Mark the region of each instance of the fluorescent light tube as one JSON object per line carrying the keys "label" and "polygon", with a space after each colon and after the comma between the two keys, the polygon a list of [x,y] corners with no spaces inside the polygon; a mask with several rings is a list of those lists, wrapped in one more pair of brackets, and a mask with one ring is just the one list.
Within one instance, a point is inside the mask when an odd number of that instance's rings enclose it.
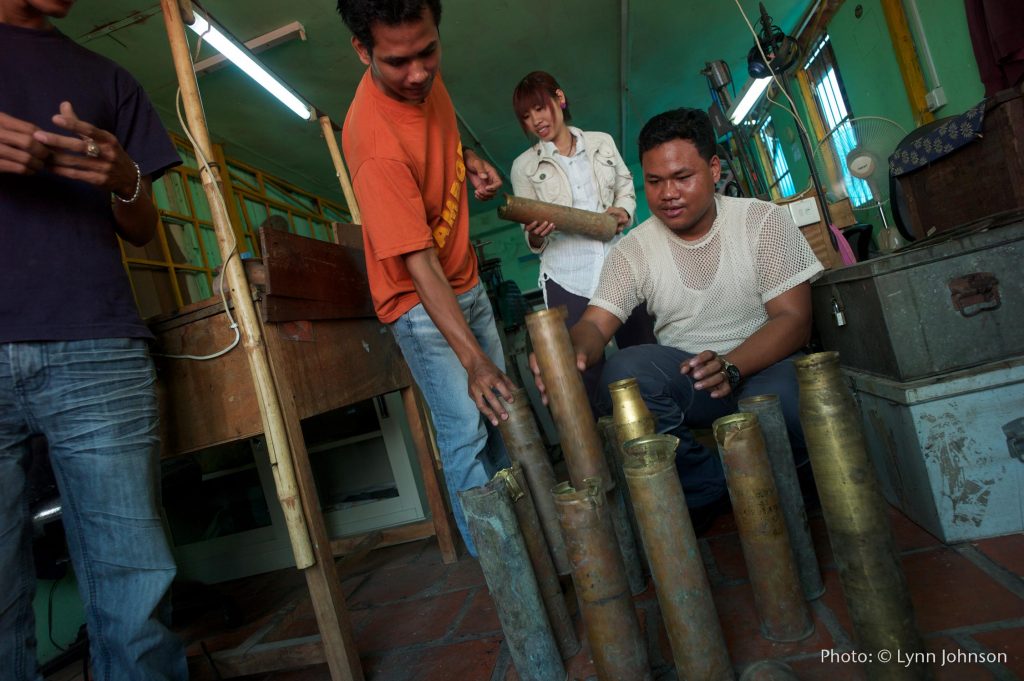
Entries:
{"label": "fluorescent light tube", "polygon": [[194,11],[195,22],[188,27],[210,44],[296,114],[305,120],[311,120],[313,116],[312,107],[297,96],[285,85],[269,72],[233,40],[206,18],[200,15],[198,11]]}
{"label": "fluorescent light tube", "polygon": [[[286,25],[247,41],[243,45],[249,53],[254,55],[288,41],[296,39],[306,41],[304,26],[299,22],[295,21]],[[196,74],[208,73],[216,70],[221,66],[226,64],[227,60],[223,55],[219,53],[194,64]]]}
{"label": "fluorescent light tube", "polygon": [[744,87],[738,100],[733,106],[728,114],[730,120],[734,125],[738,125],[748,114],[760,99],[772,81],[771,77],[748,80]]}

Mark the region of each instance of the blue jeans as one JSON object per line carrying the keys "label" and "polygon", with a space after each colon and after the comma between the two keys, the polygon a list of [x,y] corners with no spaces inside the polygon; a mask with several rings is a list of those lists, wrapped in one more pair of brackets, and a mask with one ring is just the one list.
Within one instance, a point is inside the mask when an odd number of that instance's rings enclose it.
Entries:
{"label": "blue jeans", "polygon": [[[458,492],[485,484],[500,469],[509,465],[507,454],[499,433],[482,415],[469,395],[468,374],[421,303],[392,323],[390,327],[416,382],[423,394],[432,416],[450,501],[457,525],[471,556],[476,556],[476,549],[468,530]],[[464,316],[479,345],[501,371],[505,372],[505,362],[490,303],[482,283],[457,297]]]}
{"label": "blue jeans", "polygon": [[735,392],[724,398],[712,398],[707,390],[695,390],[693,378],[679,372],[681,363],[693,357],[692,353],[661,345],[640,345],[621,350],[609,358],[602,375],[599,408],[602,414],[611,414],[611,402],[607,386],[612,382],[630,377],[636,377],[643,398],[655,419],[658,432],[671,434],[679,438],[676,463],[688,506],[699,507],[714,502],[726,492],[724,473],[718,453],[710,451],[693,437],[690,428],[709,428],[717,418],[738,412],[738,399],[772,393],[779,397],[797,466],[807,463],[805,442],[799,419],[799,392],[793,361],[804,353],[797,353],[743,380]]}
{"label": "blue jeans", "polygon": [[144,340],[103,339],[65,342],[25,342],[0,344],[0,511],[0,660],[13,681],[38,680],[32,603],[35,587],[25,470],[29,436],[39,432],[47,437],[52,465],[60,493],[69,552],[84,603],[94,675],[98,681],[147,681],[188,679],[183,646],[160,619],[170,613],[165,598],[176,571],[159,512],[158,418],[153,369]]}

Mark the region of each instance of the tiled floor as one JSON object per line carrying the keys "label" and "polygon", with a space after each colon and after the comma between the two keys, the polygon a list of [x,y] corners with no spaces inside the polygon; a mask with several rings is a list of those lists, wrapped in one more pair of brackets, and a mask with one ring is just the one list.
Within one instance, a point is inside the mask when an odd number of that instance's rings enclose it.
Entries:
{"label": "tiled floor", "polygon": [[[427,540],[373,551],[362,561],[339,564],[367,681],[512,681],[518,679],[477,562],[464,556],[457,564],[443,566],[435,542]],[[936,681],[1010,680],[1024,678],[1024,534],[946,547],[893,509],[891,519],[919,624],[928,648],[941,661],[942,653],[1004,653],[1000,662],[935,664]],[[770,658],[787,662],[802,680],[840,681],[865,678],[859,665],[822,661],[823,651],[850,652],[852,632],[822,518],[816,514],[811,524],[828,591],[811,606],[816,628],[813,635],[800,643],[776,644],[761,638],[739,542],[731,516],[720,517],[702,542],[715,600],[735,668],[740,671],[755,661]],[[237,646],[262,627],[265,642],[315,635],[317,626],[305,594],[305,582],[296,571],[282,571],[218,586],[237,604],[243,626],[230,629],[212,612],[181,631],[192,643],[189,653],[200,657]],[[643,630],[647,631],[654,679],[675,679],[653,587],[635,599]],[[331,679],[325,664],[246,677],[250,681],[318,681]],[[569,679],[585,681],[595,678],[586,647],[568,663]],[[61,680],[81,677],[64,675]]]}

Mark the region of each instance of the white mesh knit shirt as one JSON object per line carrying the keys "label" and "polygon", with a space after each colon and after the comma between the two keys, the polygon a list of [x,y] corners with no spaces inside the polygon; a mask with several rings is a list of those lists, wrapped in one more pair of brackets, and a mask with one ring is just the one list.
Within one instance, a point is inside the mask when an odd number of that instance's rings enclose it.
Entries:
{"label": "white mesh knit shirt", "polygon": [[622,239],[609,254],[603,266],[599,284],[589,304],[605,309],[623,322],[637,305],[645,302],[648,312],[655,317],[655,332],[659,343],[693,353],[709,350],[725,354],[741,344],[768,320],[764,303],[811,278],[823,268],[786,209],[765,201],[715,196],[717,215],[709,232],[698,241],[686,241],[674,235],[658,218],[652,216]]}

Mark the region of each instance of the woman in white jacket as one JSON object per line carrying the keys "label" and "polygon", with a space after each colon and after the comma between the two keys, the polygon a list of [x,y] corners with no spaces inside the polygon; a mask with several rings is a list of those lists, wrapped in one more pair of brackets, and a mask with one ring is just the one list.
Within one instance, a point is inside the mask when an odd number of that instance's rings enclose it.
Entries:
{"label": "woman in white jacket", "polygon": [[[560,232],[553,223],[533,222],[523,226],[530,249],[541,257],[539,281],[547,307],[567,306],[567,325],[571,327],[581,316],[597,286],[605,256],[620,238],[622,230],[631,223],[636,204],[632,175],[620,155],[611,136],[601,132],[585,132],[567,124],[571,119],[566,95],[552,75],[536,70],[520,80],[513,93],[513,108],[525,133],[538,141],[514,160],[511,175],[514,195],[613,215],[618,222],[618,234],[607,243],[584,236]],[[615,336],[619,348],[655,342],[652,321],[644,309],[637,307]],[[598,363],[584,372],[584,381],[593,406],[602,367]]]}

